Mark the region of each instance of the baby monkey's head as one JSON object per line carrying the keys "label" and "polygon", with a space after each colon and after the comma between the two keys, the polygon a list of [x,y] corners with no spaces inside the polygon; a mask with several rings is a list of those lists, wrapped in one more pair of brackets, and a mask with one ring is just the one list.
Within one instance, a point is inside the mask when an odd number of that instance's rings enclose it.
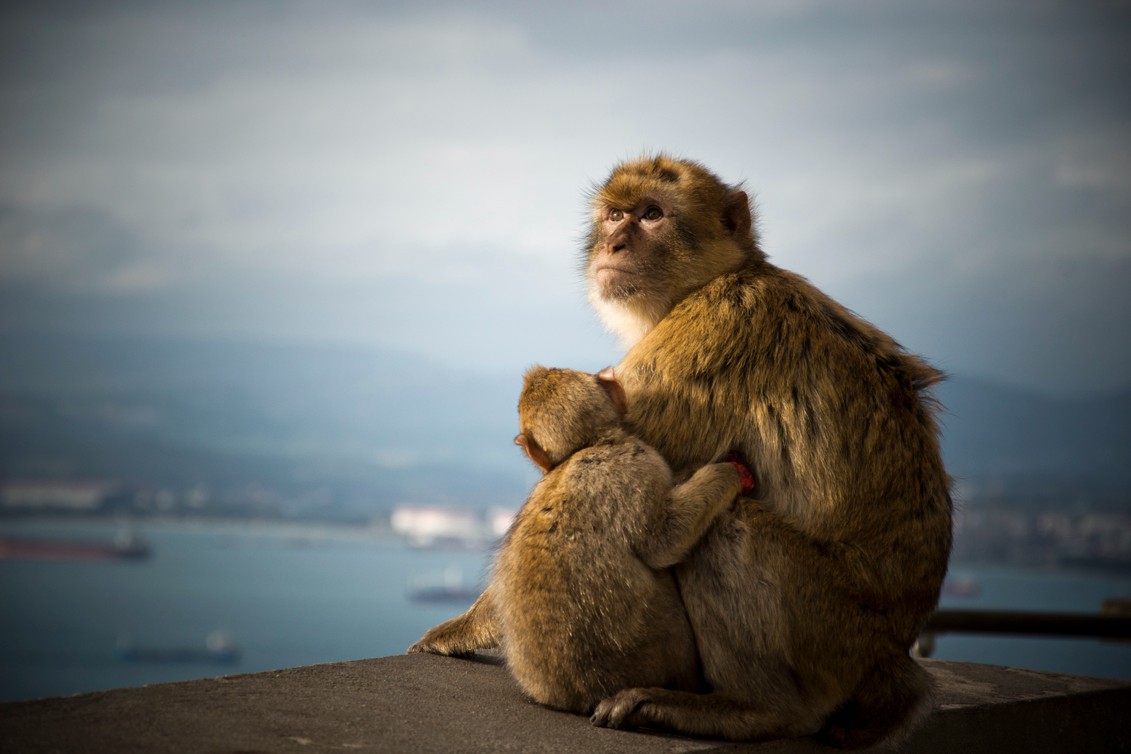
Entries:
{"label": "baby monkey's head", "polygon": [[578,449],[592,445],[603,431],[620,424],[627,406],[624,390],[615,377],[611,367],[595,375],[574,370],[536,366],[525,372],[523,389],[518,405],[520,433],[514,440],[544,472],[548,472]]}

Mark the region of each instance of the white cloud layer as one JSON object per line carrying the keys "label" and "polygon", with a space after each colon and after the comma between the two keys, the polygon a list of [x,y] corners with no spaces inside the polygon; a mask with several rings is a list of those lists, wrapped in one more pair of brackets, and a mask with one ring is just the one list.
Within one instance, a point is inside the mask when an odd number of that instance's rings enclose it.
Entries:
{"label": "white cloud layer", "polygon": [[[698,159],[757,194],[766,248],[776,261],[807,276],[945,367],[1050,390],[1107,388],[1131,383],[1131,347],[1110,334],[1131,324],[1131,196],[1131,97],[1126,90],[1131,23],[1123,10],[1071,4],[830,3],[605,4],[584,2],[537,10],[516,2],[416,8],[413,4],[188,3],[7,6],[0,14],[0,95],[7,104],[0,128],[0,287],[20,286],[19,303],[0,307],[0,325],[12,329],[67,326],[50,313],[70,304],[84,327],[157,329],[206,335],[365,341],[415,348],[461,366],[498,369],[559,358],[594,367],[617,356],[585,307],[576,268],[586,188],[623,157],[661,149]],[[96,316],[93,312],[139,310],[165,300],[166,317]]]}

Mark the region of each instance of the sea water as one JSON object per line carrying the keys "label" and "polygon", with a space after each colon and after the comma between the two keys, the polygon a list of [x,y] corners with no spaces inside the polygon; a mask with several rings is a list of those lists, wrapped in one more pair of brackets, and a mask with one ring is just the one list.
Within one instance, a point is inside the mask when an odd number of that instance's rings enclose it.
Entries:
{"label": "sea water", "polygon": [[[422,603],[411,599],[414,588],[459,577],[474,583],[486,575],[490,550],[417,550],[394,538],[356,529],[242,524],[131,524],[131,529],[151,546],[152,557],[137,560],[55,561],[0,560],[0,700],[15,700],[401,653],[429,627],[465,610],[471,599]],[[1097,612],[1104,598],[1131,598],[1131,574],[1068,573],[954,565],[952,573],[977,585],[974,597],[944,596],[944,607]],[[1048,639],[948,635],[938,638],[934,657],[1131,680],[1131,646],[1088,639]],[[7,522],[0,529],[4,536],[111,541],[120,525]],[[208,637],[222,631],[239,649],[238,661],[226,664],[202,651]],[[169,652],[188,648],[178,661],[130,662],[122,658],[123,646]]]}
{"label": "sea water", "polygon": [[[461,612],[469,603],[416,603],[409,596],[418,581],[444,580],[453,571],[476,583],[482,578],[490,553],[484,550],[424,550],[410,548],[395,539],[342,530],[268,526],[227,525],[218,527],[141,525],[132,528],[151,547],[152,557],[137,560],[55,561],[0,560],[0,699],[19,699],[401,653],[430,626]],[[123,646],[159,650],[204,650],[208,636],[221,631],[239,647],[239,661],[231,665],[207,661],[141,663],[123,661],[116,650]],[[3,526],[8,536],[112,541],[116,530],[103,526]]]}

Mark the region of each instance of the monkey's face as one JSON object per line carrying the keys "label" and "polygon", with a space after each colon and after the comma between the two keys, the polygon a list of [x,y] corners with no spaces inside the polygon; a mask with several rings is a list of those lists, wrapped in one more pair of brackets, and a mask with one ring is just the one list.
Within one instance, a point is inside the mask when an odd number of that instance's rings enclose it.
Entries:
{"label": "monkey's face", "polygon": [[680,299],[718,275],[735,270],[751,257],[754,248],[747,195],[727,186],[698,164],[659,157],[622,164],[593,195],[593,214],[586,255],[586,273],[590,299],[604,319],[630,345],[654,326]]}
{"label": "monkey's face", "polygon": [[602,204],[595,220],[595,230],[598,240],[593,251],[589,272],[600,297],[609,301],[624,301],[634,297],[645,298],[663,294],[663,281],[672,274],[664,268],[674,261],[671,255],[664,254],[663,250],[673,245],[672,231],[675,226],[672,216],[672,201],[658,192],[615,204]]}

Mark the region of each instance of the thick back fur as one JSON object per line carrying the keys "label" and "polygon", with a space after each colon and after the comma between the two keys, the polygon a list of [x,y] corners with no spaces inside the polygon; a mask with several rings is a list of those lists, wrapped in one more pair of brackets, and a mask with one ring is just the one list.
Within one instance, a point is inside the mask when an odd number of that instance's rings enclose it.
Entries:
{"label": "thick back fur", "polygon": [[[927,677],[907,653],[937,601],[951,545],[951,501],[937,438],[934,402],[926,391],[942,375],[800,277],[770,264],[757,246],[746,196],[694,163],[649,157],[620,167],[594,195],[594,228],[585,254],[591,301],[631,347],[616,371],[629,398],[629,429],[660,451],[678,475],[733,449],[747,460],[759,482],[756,497],[723,515],[676,574],[696,634],[713,702],[662,693],[624,694],[597,710],[608,724],[661,724],[687,733],[745,738],[812,733],[828,724],[828,738],[847,745],[874,742],[922,713],[930,692]],[[633,292],[617,281],[678,274],[680,280],[642,284]],[[660,200],[664,214],[640,211]],[[614,274],[600,273],[602,264],[618,267]]]}

